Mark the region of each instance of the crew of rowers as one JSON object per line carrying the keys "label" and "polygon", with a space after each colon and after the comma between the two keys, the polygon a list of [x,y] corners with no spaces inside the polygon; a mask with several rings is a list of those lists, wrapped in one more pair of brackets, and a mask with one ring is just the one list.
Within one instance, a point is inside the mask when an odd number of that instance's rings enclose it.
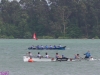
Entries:
{"label": "crew of rowers", "polygon": [[[85,55],[84,59],[91,58],[92,58],[90,52],[90,51],[87,52],[83,55]],[[60,56],[60,54],[59,56],[57,52],[56,54],[56,58],[68,58],[63,56],[65,55]],[[82,58],[82,56],[81,58],[79,54],[76,54],[74,58],[74,59],[78,59]]]}
{"label": "crew of rowers", "polygon": [[38,48],[36,49],[41,48],[41,49],[46,48],[46,49],[51,48],[52,49],[53,48],[57,48],[62,47],[60,43],[57,47],[56,45],[52,46],[52,45],[49,46],[45,45],[47,46],[39,45],[41,46],[37,45],[37,46],[32,45],[32,48]]}
{"label": "crew of rowers", "polygon": [[[37,57],[40,58],[51,58],[46,51],[45,56],[46,57],[41,56],[40,52],[38,52]],[[89,50],[88,52],[87,52],[83,55],[85,55],[85,58],[83,59],[91,58],[91,55]],[[57,53],[56,52],[56,56],[54,57],[59,58],[68,58],[63,56],[65,55],[62,55],[62,56]],[[79,54],[76,54],[74,58],[71,59],[80,59],[81,58]],[[33,56],[31,52],[28,52],[28,55],[31,59],[32,57]]]}
{"label": "crew of rowers", "polygon": [[[32,53],[30,52],[28,52],[27,56],[31,57],[29,58],[33,57]],[[37,57],[39,58],[43,58],[43,57],[40,53],[39,51]],[[45,58],[50,58],[47,52],[45,54]]]}
{"label": "crew of rowers", "polygon": [[[84,59],[92,58],[90,52],[90,51],[87,52],[83,55],[85,55]],[[81,58],[79,54],[77,54],[76,56],[75,54],[75,59],[79,59],[82,58],[82,56]]]}

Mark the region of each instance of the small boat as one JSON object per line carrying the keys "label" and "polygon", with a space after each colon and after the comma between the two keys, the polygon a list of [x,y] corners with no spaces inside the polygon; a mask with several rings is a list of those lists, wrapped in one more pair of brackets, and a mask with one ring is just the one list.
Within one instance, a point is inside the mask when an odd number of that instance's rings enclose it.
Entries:
{"label": "small boat", "polygon": [[32,50],[65,50],[66,46],[60,47],[53,48],[55,47],[49,48],[42,48],[32,47],[32,46],[27,49]]}

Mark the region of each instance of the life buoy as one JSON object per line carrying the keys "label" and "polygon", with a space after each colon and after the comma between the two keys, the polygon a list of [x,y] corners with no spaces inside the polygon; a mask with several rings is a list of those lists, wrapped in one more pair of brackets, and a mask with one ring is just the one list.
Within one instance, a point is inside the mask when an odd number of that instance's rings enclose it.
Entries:
{"label": "life buoy", "polygon": [[34,62],[33,59],[29,59],[28,62]]}

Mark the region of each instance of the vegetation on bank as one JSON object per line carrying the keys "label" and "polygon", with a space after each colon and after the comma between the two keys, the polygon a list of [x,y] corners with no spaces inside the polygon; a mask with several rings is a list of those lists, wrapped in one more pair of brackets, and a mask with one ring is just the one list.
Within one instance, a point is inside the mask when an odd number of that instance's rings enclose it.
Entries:
{"label": "vegetation on bank", "polygon": [[0,38],[7,38],[11,39],[16,38],[21,38],[28,39],[32,38],[32,36],[34,32],[36,33],[38,38],[45,39],[65,39],[80,38],[99,39],[100,37],[100,0],[51,0],[48,2],[45,1],[47,0],[20,0],[20,2],[18,2],[15,0],[14,0],[10,2],[7,0],[1,0],[0,7]]}
{"label": "vegetation on bank", "polygon": [[[38,36],[38,39],[89,39],[84,37],[80,38],[76,38],[66,37],[61,36],[57,38],[51,37],[53,36]],[[20,38],[15,38],[12,36],[0,36],[0,39],[32,39],[32,37],[28,37]],[[99,39],[99,37],[95,36],[97,37],[91,38],[92,39]]]}

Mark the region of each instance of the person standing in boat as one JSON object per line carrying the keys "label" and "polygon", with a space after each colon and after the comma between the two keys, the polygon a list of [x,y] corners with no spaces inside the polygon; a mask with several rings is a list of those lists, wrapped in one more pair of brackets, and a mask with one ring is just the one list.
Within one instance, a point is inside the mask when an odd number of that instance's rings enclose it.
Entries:
{"label": "person standing in boat", "polygon": [[84,54],[85,56],[85,58],[90,58],[91,56],[90,51],[89,51]]}

